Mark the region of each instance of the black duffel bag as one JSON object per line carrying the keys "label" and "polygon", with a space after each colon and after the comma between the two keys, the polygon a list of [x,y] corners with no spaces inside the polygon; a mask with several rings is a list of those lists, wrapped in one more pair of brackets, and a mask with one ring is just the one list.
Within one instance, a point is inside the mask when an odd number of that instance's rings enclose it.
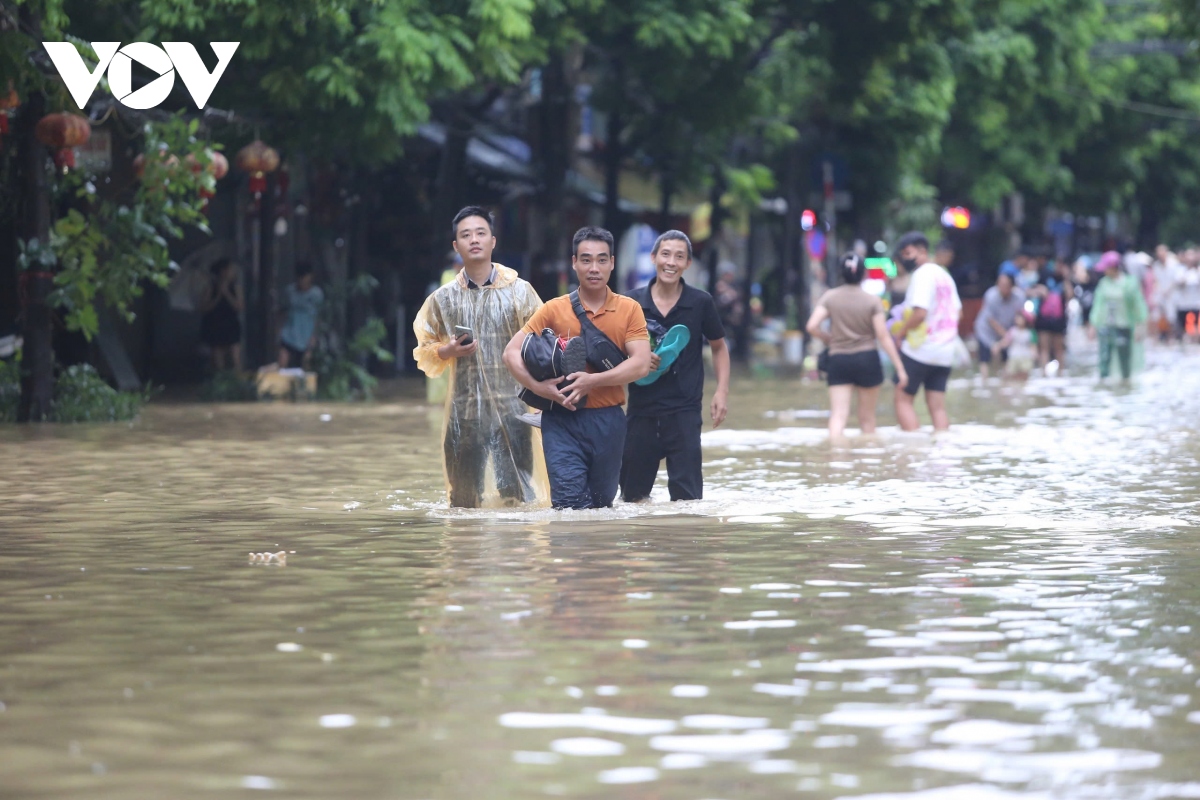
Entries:
{"label": "black duffel bag", "polygon": [[[540,382],[556,378],[564,378],[562,362],[562,351],[557,334],[552,329],[546,328],[538,334],[529,333],[523,342],[521,352],[524,363],[534,380]],[[553,402],[538,395],[526,388],[522,388],[519,394],[520,399],[531,407],[544,411],[548,410],[553,406]]]}

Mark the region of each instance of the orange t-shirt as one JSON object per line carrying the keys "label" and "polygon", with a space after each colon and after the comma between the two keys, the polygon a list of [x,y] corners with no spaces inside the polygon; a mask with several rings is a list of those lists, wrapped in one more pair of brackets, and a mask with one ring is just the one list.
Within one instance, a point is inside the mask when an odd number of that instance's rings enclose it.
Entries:
{"label": "orange t-shirt", "polygon": [[[650,341],[644,314],[639,303],[632,299],[615,293],[609,288],[605,304],[597,313],[585,306],[588,319],[621,349],[627,352],[626,341]],[[581,323],[574,313],[569,296],[561,296],[548,301],[528,320],[523,329],[526,333],[537,333],[546,328],[553,329],[558,336],[568,339],[582,335]],[[625,386],[608,386],[594,389],[589,394],[585,408],[602,408],[622,405],[625,401]],[[595,372],[589,364],[587,372]]]}

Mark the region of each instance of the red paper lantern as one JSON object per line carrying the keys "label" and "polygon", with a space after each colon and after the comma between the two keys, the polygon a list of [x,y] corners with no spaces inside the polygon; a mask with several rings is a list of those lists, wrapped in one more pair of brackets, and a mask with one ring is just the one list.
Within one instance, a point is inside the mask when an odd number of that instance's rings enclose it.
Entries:
{"label": "red paper lantern", "polygon": [[241,170],[252,174],[257,173],[269,173],[274,171],[279,167],[280,159],[278,152],[264,143],[260,140],[255,140],[242,148],[237,154],[235,160],[236,166]]}
{"label": "red paper lantern", "polygon": [[257,197],[266,189],[266,181],[265,174],[276,170],[280,162],[279,153],[259,140],[255,140],[244,147],[239,151],[235,159],[235,163],[240,170],[250,173],[249,186],[249,191]]}
{"label": "red paper lantern", "polygon": [[39,142],[48,147],[58,149],[75,147],[85,143],[90,139],[91,127],[89,121],[81,115],[62,112],[45,115],[35,126],[35,135]]}
{"label": "red paper lantern", "polygon": [[[206,150],[206,154],[209,159],[207,169],[210,174],[212,174],[215,180],[220,180],[228,173],[229,163],[226,157],[218,151],[210,150]],[[193,155],[190,154],[184,159],[193,172],[198,173],[201,168],[199,162]]]}

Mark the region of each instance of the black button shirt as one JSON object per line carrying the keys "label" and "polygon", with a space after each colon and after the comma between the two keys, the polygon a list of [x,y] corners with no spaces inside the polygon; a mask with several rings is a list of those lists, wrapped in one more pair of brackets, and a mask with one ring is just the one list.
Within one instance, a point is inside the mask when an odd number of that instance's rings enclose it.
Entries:
{"label": "black button shirt", "polygon": [[627,414],[632,417],[659,416],[685,411],[701,411],[704,393],[703,339],[712,340],[725,338],[725,332],[714,301],[708,293],[683,283],[682,293],[676,304],[665,317],[659,311],[651,295],[651,288],[656,281],[656,277],[646,286],[629,292],[628,296],[639,302],[647,319],[655,319],[667,329],[677,325],[684,325],[690,332],[689,342],[672,366],[654,382],[646,386],[628,385],[629,400]]}

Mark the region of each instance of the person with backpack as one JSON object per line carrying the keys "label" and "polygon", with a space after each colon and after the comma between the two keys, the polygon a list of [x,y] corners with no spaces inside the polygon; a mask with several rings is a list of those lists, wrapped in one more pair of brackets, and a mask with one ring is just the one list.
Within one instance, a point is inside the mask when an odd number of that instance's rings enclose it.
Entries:
{"label": "person with backpack", "polygon": [[[550,484],[552,506],[556,508],[584,509],[610,507],[617,493],[626,429],[625,386],[650,374],[651,350],[645,317],[639,302],[613,292],[607,284],[615,266],[613,235],[607,230],[588,226],[577,231],[572,241],[572,264],[579,281],[578,290],[546,302],[508,342],[503,360],[513,378],[532,394],[550,402],[541,416],[542,445]],[[556,337],[567,342],[561,358],[565,376],[539,381],[528,370],[525,345],[530,336],[542,341]]]}
{"label": "person with backpack", "polygon": [[1057,258],[1052,275],[1045,276],[1030,293],[1039,300],[1034,324],[1039,354],[1039,364],[1044,370],[1052,362],[1062,365],[1065,359],[1065,336],[1067,328],[1067,304],[1074,291],[1070,276],[1071,264],[1064,258]]}

